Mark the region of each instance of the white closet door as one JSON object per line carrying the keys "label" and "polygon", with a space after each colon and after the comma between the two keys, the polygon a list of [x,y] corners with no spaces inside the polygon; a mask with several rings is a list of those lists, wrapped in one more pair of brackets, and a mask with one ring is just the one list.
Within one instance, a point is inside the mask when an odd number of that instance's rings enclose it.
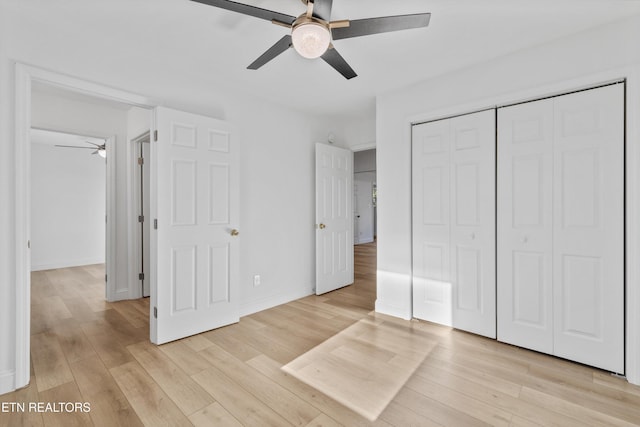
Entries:
{"label": "white closet door", "polygon": [[552,233],[553,112],[553,100],[549,99],[498,109],[498,204],[497,218],[498,260],[497,286],[498,340],[550,354],[553,350]]}
{"label": "white closet door", "polygon": [[492,110],[414,126],[413,132],[413,309],[415,317],[495,338],[495,116]]}
{"label": "white closet door", "polygon": [[555,98],[554,183],[554,329],[554,354],[583,363],[620,373],[624,372],[624,154],[624,98],[623,85],[619,84]]}
{"label": "white closet door", "polygon": [[448,119],[414,126],[412,137],[412,186],[413,266],[413,317],[445,325],[452,326],[452,286],[450,280],[450,127]]}
{"label": "white closet door", "polygon": [[451,227],[450,231],[451,253],[451,271],[453,319],[453,327],[493,338],[496,338],[496,329],[495,226],[495,109],[450,119],[451,145]]}

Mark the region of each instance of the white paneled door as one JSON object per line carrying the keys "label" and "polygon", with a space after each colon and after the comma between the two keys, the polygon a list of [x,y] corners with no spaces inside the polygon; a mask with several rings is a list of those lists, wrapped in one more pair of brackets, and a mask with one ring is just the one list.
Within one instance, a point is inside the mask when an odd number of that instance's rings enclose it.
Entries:
{"label": "white paneled door", "polygon": [[618,84],[506,108],[500,109],[498,142],[499,152],[498,269],[498,338],[503,341],[545,352],[614,372],[624,373],[624,85]]}
{"label": "white paneled door", "polygon": [[413,149],[412,178],[413,184],[413,313],[415,317],[491,337],[496,335],[495,310],[495,110],[481,112],[413,126]]}
{"label": "white paneled door", "polygon": [[498,340],[550,354],[553,352],[552,232],[553,140],[553,98],[499,109],[498,144],[498,274],[497,278],[498,306]]}
{"label": "white paneled door", "polygon": [[226,123],[210,118],[159,107],[155,112],[155,124],[157,131],[157,140],[150,143],[156,169],[152,174],[157,184],[152,186],[152,204],[157,209],[154,218],[158,227],[152,232],[152,287],[152,304],[151,341],[160,344],[233,323],[238,321],[237,291],[239,246],[239,181],[239,148],[231,136],[230,129]]}
{"label": "white paneled door", "polygon": [[353,153],[349,150],[318,143],[316,147],[316,294],[320,295],[350,284],[354,282],[353,251],[353,209],[352,205],[353,187]]}

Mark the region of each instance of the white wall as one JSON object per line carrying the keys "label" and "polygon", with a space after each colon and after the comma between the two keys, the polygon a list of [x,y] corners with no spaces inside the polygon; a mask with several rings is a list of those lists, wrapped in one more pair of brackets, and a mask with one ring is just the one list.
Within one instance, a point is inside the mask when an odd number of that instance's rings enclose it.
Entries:
{"label": "white wall", "polygon": [[106,196],[105,167],[105,159],[97,155],[91,155],[91,151],[82,149],[60,148],[47,144],[33,143],[31,149],[32,168],[31,181],[31,271],[101,263],[105,262],[105,200]]}
{"label": "white wall", "polygon": [[[572,84],[600,84],[599,77],[587,77],[606,70],[614,70],[640,63],[640,52],[635,41],[640,39],[640,16],[512,54],[480,65],[448,74],[396,92],[380,96],[377,102],[378,238],[378,288],[376,310],[405,318],[411,317],[411,243],[410,186],[411,182],[410,123],[478,110],[496,105],[573,89]],[[580,78],[585,80],[580,83],[563,83]],[[615,76],[623,78],[625,73],[621,72]]]}
{"label": "white wall", "polygon": [[354,152],[354,173],[376,171],[376,149],[369,149],[367,150]]}
{"label": "white wall", "polygon": [[[132,59],[136,66],[110,60],[112,46],[94,46],[80,57],[74,48],[80,41],[73,31],[48,33],[45,26],[19,24],[7,19],[0,9],[0,95],[0,236],[0,351],[0,391],[11,389],[15,365],[15,282],[16,272],[14,200],[15,173],[13,160],[15,155],[13,121],[14,61],[24,63],[146,96],[157,104],[218,118],[232,124],[241,147],[241,210],[240,311],[244,314],[310,294],[315,285],[314,178],[314,143],[326,141],[329,133],[336,135],[336,145],[349,146],[343,124],[326,117],[310,116],[240,93],[230,91],[212,75],[212,86],[198,87],[191,84],[187,68],[162,67],[146,58],[164,59],[162,48],[150,41],[143,56],[145,60]],[[118,194],[126,193],[127,168],[120,142],[126,140],[127,126],[123,111],[122,123],[112,123],[118,141],[117,158]],[[84,134],[110,117],[108,113],[85,114],[79,112],[84,129],[73,129],[78,133]],[[49,112],[57,114],[56,119],[70,119],[63,108],[53,100],[44,100]],[[49,127],[54,121],[42,119],[45,107],[34,110],[34,126]],[[127,239],[117,238],[118,262],[127,254]],[[41,49],[41,41],[54,39],[56,50]],[[117,203],[118,220],[126,215],[127,205]],[[254,288],[252,278],[256,273],[262,276],[261,285]],[[126,282],[126,271],[118,270],[118,281]]]}

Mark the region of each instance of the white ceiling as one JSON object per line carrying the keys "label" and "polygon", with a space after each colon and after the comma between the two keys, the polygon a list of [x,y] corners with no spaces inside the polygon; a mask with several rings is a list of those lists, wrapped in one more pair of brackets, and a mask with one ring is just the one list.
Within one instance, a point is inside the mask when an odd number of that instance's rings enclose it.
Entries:
{"label": "white ceiling", "polygon": [[[90,147],[91,145],[86,142],[91,142],[100,145],[105,143],[104,139],[60,132],[40,129],[31,129],[30,134],[30,139],[32,143],[47,145],[51,146],[58,145],[67,145],[75,147]],[[89,155],[92,152],[87,150]],[[62,149],[67,149],[65,148],[59,147]]]}
{"label": "white ceiling", "polygon": [[[352,116],[370,116],[375,113],[375,96],[445,73],[631,16],[640,13],[640,0],[394,0],[334,0],[332,19],[352,19],[423,12],[432,12],[431,22],[428,28],[335,41],[335,47],[360,76],[348,81],[321,60],[307,60],[300,57],[291,49],[257,71],[247,70],[247,66],[286,33],[286,29],[262,20],[186,0],[76,0],[54,1],[30,0],[2,0],[14,18],[26,26],[35,26],[51,35],[48,44],[65,43],[56,55],[69,56],[86,68],[100,66],[101,75],[123,72],[124,66],[132,76],[143,71],[149,80],[150,69],[161,79],[173,79],[191,90],[195,88],[215,94],[216,90],[240,91],[306,112]],[[300,0],[241,0],[245,3],[297,16],[305,10]],[[140,90],[145,91],[145,79],[138,76]],[[171,89],[177,93],[182,89],[178,86]]]}

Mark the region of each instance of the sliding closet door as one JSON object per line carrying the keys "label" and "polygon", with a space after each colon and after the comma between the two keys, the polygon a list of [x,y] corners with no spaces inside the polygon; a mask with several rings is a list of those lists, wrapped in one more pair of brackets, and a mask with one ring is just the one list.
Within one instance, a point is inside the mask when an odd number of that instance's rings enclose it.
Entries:
{"label": "sliding closet door", "polygon": [[497,205],[498,239],[497,263],[498,321],[497,333],[500,341],[551,354],[553,350],[552,233],[553,116],[553,99],[528,103],[498,110],[498,201]]}
{"label": "sliding closet door", "polygon": [[495,338],[495,112],[492,110],[414,126],[413,136],[413,287],[414,317],[439,323]]}
{"label": "sliding closet door", "polygon": [[624,86],[619,84],[555,98],[554,119],[554,278],[554,354],[566,358],[619,373],[624,372],[624,149]]}

